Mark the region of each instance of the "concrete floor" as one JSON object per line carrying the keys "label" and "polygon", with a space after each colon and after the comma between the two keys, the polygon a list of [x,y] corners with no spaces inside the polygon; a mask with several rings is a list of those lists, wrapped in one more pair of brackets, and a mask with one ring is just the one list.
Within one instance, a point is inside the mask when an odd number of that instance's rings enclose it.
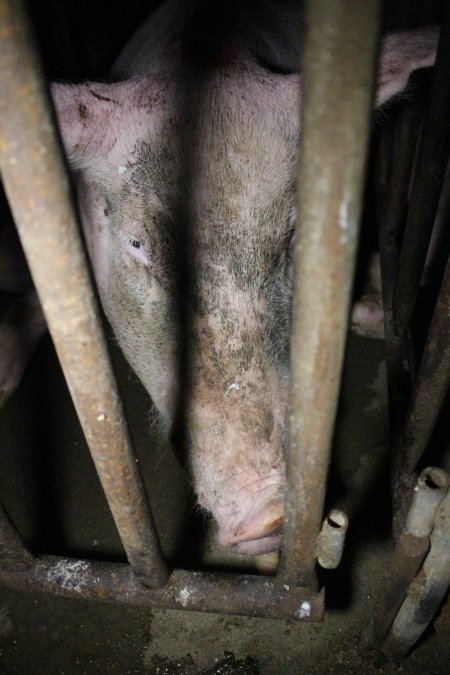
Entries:
{"label": "concrete floor", "polygon": [[[373,607],[378,597],[390,556],[388,474],[386,467],[386,415],[385,376],[382,343],[351,336],[336,431],[328,504],[346,509],[352,523],[341,569],[321,573],[326,589],[326,615],[322,625],[137,608],[0,591],[0,674],[32,675],[109,673],[166,675],[231,674],[293,675],[315,673],[421,673],[435,675],[450,673],[450,643],[431,628],[408,659],[400,664],[390,664],[372,648],[370,626]],[[123,560],[123,552],[55,358],[49,337],[42,343],[19,391],[7,404],[0,417],[1,452],[0,498],[26,541],[34,551],[100,559]],[[190,568],[227,568],[238,565],[251,568],[252,560],[224,559],[212,544],[211,527],[195,509],[184,472],[167,448],[148,439],[155,425],[149,412],[149,399],[110,338],[111,346],[137,451],[151,500],[164,552],[174,565]]]}

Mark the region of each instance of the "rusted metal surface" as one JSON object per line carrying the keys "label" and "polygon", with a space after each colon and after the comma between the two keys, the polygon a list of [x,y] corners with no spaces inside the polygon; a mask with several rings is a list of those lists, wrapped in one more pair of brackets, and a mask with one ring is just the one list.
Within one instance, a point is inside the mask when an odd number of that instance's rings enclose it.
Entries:
{"label": "rusted metal surface", "polygon": [[406,530],[413,535],[417,537],[425,537],[429,536],[432,530],[435,516],[438,508],[448,489],[449,479],[447,473],[442,469],[435,467],[429,467],[422,471],[415,488],[411,505],[406,520]]}
{"label": "rusted metal surface", "polygon": [[321,526],[325,490],[347,330],[369,134],[379,19],[379,3],[366,0],[312,0],[307,4],[302,77],[302,126],[298,186],[298,237],[295,249],[295,290],[293,304],[293,333],[291,343],[291,412],[289,421],[288,480],[279,578],[309,585],[315,581],[316,540]]}
{"label": "rusted metal surface", "polygon": [[433,618],[447,592],[450,582],[450,495],[449,491],[441,504],[436,516],[434,528],[431,537],[431,548],[424,562],[422,569],[408,589],[408,593],[382,646],[382,650],[386,657],[393,660],[404,658],[420,637]]}
{"label": "rusted metal surface", "polygon": [[389,572],[384,584],[382,601],[374,618],[375,634],[376,639],[380,641],[385,637],[406,595],[409,586],[419,570],[429,548],[429,537],[418,538],[406,532],[398,538]]}
{"label": "rusted metal surface", "polygon": [[33,562],[33,557],[23,543],[20,536],[11,523],[2,505],[0,503],[0,560],[8,560],[9,563],[20,567],[27,566]]}
{"label": "rusted metal surface", "polygon": [[75,406],[129,561],[137,575],[145,584],[156,585],[164,583],[168,575],[155,533],[141,478],[138,471],[102,332],[99,314],[70,197],[70,189],[57,135],[54,129],[46,88],[32,34],[20,2],[0,0],[0,59],[2,74],[0,84],[0,155],[2,178],[31,271]]}
{"label": "rusted metal surface", "polygon": [[[383,166],[377,173],[378,230],[382,279],[385,334],[386,361],[388,378],[389,426],[392,441],[405,411],[411,388],[411,373],[407,365],[409,361],[408,341],[404,336],[395,335],[393,324],[393,298],[395,281],[398,269],[401,242],[406,217],[410,184],[417,139],[419,136],[428,78],[424,78],[425,73],[415,73],[415,92],[416,100],[401,111],[393,134],[390,127],[384,132],[380,149],[384,160],[388,152],[394,161],[389,161],[390,170]],[[379,193],[384,186],[383,194]]]}
{"label": "rusted metal surface", "polygon": [[412,495],[412,491],[415,481],[414,471],[428,443],[445,396],[450,385],[450,317],[450,265],[448,263],[431,323],[424,352],[404,421],[397,435],[393,450],[393,493],[396,510],[393,518],[397,529],[402,526]]}
{"label": "rusted metal surface", "polygon": [[450,2],[446,1],[443,21],[429,97],[425,113],[422,138],[410,193],[411,197],[402,248],[400,256],[398,273],[394,295],[394,323],[396,336],[404,336],[417,299],[429,243],[434,222],[450,150],[450,79],[449,74],[450,52]]}
{"label": "rusted metal surface", "polygon": [[376,640],[380,641],[385,637],[406,595],[409,586],[418,572],[430,545],[429,537],[432,530],[437,510],[448,489],[448,475],[441,469],[434,467],[428,467],[421,474],[417,482],[412,503],[410,507],[406,521],[406,531],[399,537],[395,548],[390,570],[386,580],[382,599],[374,620]]}
{"label": "rusted metal surface", "polygon": [[334,509],[330,513],[324,521],[321,531],[317,540],[316,550],[318,563],[325,569],[334,569],[338,567],[342,557],[347,529],[348,529],[348,518],[344,512]]}
{"label": "rusted metal surface", "polygon": [[274,579],[249,575],[204,573],[175,570],[163,588],[149,588],[137,581],[129,565],[43,556],[25,570],[5,561],[0,564],[0,582],[10,588],[20,592],[25,591],[49,593],[59,596],[89,600],[97,600],[139,606],[211,612],[225,614],[311,621],[321,621],[323,617],[324,601],[323,593],[316,594],[314,589],[277,583]]}

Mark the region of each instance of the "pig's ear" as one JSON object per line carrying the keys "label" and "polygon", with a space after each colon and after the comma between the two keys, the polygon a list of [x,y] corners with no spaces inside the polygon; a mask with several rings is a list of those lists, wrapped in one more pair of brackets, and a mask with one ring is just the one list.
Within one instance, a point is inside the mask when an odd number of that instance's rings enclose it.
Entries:
{"label": "pig's ear", "polygon": [[439,34],[439,29],[435,27],[428,27],[413,31],[401,32],[389,35],[383,40],[379,67],[377,79],[376,106],[380,106],[389,99],[406,88],[410,74],[419,68],[428,67],[434,64]]}
{"label": "pig's ear", "polygon": [[122,116],[126,116],[126,109],[132,96],[132,84],[127,82],[111,84],[89,82],[77,85],[53,83],[51,87],[51,92],[54,102],[57,119],[62,139],[70,164],[75,168],[83,168],[89,165],[94,157],[107,153],[115,143],[117,139],[117,124]]}

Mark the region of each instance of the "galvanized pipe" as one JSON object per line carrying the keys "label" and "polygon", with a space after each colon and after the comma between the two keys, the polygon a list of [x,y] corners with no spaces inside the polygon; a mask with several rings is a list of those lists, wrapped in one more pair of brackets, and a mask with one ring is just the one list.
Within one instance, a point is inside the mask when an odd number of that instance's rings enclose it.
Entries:
{"label": "galvanized pipe", "polygon": [[384,583],[382,597],[374,618],[375,636],[378,641],[383,640],[392,624],[400,607],[405,598],[409,586],[418,572],[429,549],[430,545],[429,537],[433,527],[436,512],[448,488],[448,476],[444,470],[433,467],[428,467],[421,474],[417,482],[412,503],[406,520],[406,529],[400,536],[396,544],[390,570]]}
{"label": "galvanized pipe", "polygon": [[431,547],[420,572],[412,584],[387,637],[382,646],[382,650],[386,657],[393,660],[397,660],[406,656],[417,641],[433,618],[443,599],[450,584],[450,493],[447,493],[436,516],[434,528],[431,537]]}
{"label": "galvanized pipe", "polygon": [[444,14],[430,94],[425,113],[423,131],[417,163],[410,192],[411,198],[400,257],[398,274],[394,294],[394,323],[395,331],[398,336],[404,335],[411,317],[418,295],[428,248],[450,151],[450,69],[450,0],[445,3]]}
{"label": "galvanized pipe", "polygon": [[148,585],[160,585],[166,581],[168,574],[155,533],[142,481],[138,471],[101,328],[99,314],[71,201],[69,184],[57,134],[54,126],[45,83],[33,37],[21,2],[13,0],[0,0],[0,60],[2,74],[0,84],[0,155],[2,177],[33,278],[70,391],[117,527],[130,563],[141,580]]}
{"label": "galvanized pipe", "polygon": [[166,585],[160,588],[149,588],[137,581],[129,565],[120,563],[112,563],[70,559],[50,556],[42,556],[26,569],[0,559],[0,583],[19,592],[30,592],[49,593],[56,596],[118,603],[137,606],[209,612],[222,614],[308,621],[319,621],[323,620],[324,602],[323,592],[316,594],[314,589],[296,586],[282,585],[267,577],[252,575],[207,573],[178,570],[173,571]]}
{"label": "galvanized pipe", "polygon": [[380,4],[371,0],[310,0],[306,7],[306,28],[303,51],[301,140],[298,185],[298,236],[295,248],[295,290],[293,304],[293,332],[291,342],[291,411],[289,421],[289,449],[287,455],[288,488],[286,493],[282,551],[279,572],[280,579],[308,584],[315,583],[316,540],[321,526],[324,498],[347,330],[369,135],[376,59]]}

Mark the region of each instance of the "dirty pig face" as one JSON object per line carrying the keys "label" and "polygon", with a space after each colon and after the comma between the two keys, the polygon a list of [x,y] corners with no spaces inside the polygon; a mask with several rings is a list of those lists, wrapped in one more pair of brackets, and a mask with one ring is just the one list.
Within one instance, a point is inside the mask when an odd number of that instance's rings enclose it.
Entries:
{"label": "dirty pig face", "polygon": [[261,553],[278,547],[283,508],[285,420],[287,398],[288,350],[292,280],[291,240],[293,235],[295,156],[297,134],[296,115],[289,115],[289,105],[281,104],[274,80],[269,91],[264,77],[242,71],[223,74],[220,79],[189,91],[188,99],[181,98],[178,83],[166,83],[165,99],[152,108],[150,121],[144,93],[139,117],[135,109],[133,124],[138,132],[126,148],[111,147],[102,160],[101,181],[80,179],[80,192],[86,236],[104,308],[126,357],[146,387],[160,413],[169,437],[177,430],[177,443],[183,442],[199,503],[216,517],[220,545],[239,553]]}

